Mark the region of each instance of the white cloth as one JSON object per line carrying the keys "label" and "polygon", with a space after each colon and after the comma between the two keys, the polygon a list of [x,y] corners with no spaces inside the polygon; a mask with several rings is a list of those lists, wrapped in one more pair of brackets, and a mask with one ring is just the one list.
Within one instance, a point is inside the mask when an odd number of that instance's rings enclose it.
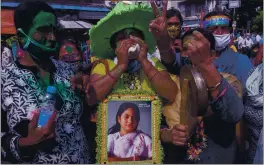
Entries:
{"label": "white cloth", "polygon": [[242,49],[240,48],[244,47],[245,41],[244,43],[244,38],[241,36],[239,36],[238,39],[238,49]]}
{"label": "white cloth", "polygon": [[256,37],[256,42],[259,43],[261,39],[261,37],[262,36],[258,35]]}
{"label": "white cloth", "polygon": [[263,106],[263,96],[259,94],[259,89],[261,82],[262,84],[263,78],[263,63],[259,65],[258,65],[254,71],[248,78],[246,82],[246,87],[248,95],[249,96],[248,99],[250,99],[253,105],[256,106]]}
{"label": "white cloth", "polygon": [[[155,64],[153,60],[152,59],[152,58],[156,58],[156,56],[154,56],[148,53],[147,55],[147,59],[151,62],[154,67],[155,65]],[[118,63],[118,59],[116,56],[114,59],[114,63],[117,64]]]}
{"label": "white cloth", "polygon": [[156,47],[156,49],[154,53],[153,52],[152,57],[154,57],[160,60],[161,60],[159,49]]}
{"label": "white cloth", "polygon": [[131,133],[121,136],[119,132],[112,134],[108,135],[108,156],[112,156],[120,158],[127,158],[137,156],[141,156],[147,158],[151,158],[152,156],[152,142],[151,137],[140,131],[136,131]]}
{"label": "white cloth", "polygon": [[10,49],[6,47],[5,46],[1,55],[1,66],[5,66],[12,62],[13,60],[13,58],[12,53]]}
{"label": "white cloth", "polygon": [[253,42],[251,38],[247,39],[247,37],[244,41],[245,43],[245,47],[251,48],[254,43]]}

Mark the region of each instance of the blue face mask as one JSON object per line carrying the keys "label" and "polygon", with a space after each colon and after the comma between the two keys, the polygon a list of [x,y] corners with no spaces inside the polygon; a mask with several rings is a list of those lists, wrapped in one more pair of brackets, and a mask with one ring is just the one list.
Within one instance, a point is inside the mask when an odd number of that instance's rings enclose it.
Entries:
{"label": "blue face mask", "polygon": [[139,61],[135,59],[133,60],[129,60],[128,66],[127,69],[128,74],[129,73],[133,73],[137,71],[141,68],[141,65]]}

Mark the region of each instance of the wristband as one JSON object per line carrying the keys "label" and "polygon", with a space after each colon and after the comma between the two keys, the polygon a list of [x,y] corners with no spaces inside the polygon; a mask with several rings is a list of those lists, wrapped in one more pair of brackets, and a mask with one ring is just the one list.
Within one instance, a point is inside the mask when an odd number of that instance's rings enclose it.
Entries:
{"label": "wristband", "polygon": [[112,76],[110,72],[108,72],[107,75],[115,81],[117,81],[117,79],[113,76]]}
{"label": "wristband", "polygon": [[225,96],[223,95],[227,92],[227,88],[224,88],[221,93],[217,96],[217,98],[210,102],[209,103],[209,104],[213,104],[217,101],[223,96]]}
{"label": "wristband", "polygon": [[158,72],[157,69],[150,78],[149,76],[149,80],[151,81]]}
{"label": "wristband", "polygon": [[221,84],[223,79],[221,79],[221,81],[214,86],[210,87],[207,88],[208,91],[212,91],[218,88]]}

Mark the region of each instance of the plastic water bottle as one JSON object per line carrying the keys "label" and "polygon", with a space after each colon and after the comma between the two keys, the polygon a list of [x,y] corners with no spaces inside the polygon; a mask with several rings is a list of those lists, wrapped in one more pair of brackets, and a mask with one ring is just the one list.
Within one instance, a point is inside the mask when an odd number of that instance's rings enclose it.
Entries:
{"label": "plastic water bottle", "polygon": [[41,105],[39,118],[38,123],[38,127],[42,127],[46,125],[55,108],[54,108],[56,100],[56,91],[57,93],[56,87],[52,86],[48,86],[46,92],[45,98],[43,103]]}

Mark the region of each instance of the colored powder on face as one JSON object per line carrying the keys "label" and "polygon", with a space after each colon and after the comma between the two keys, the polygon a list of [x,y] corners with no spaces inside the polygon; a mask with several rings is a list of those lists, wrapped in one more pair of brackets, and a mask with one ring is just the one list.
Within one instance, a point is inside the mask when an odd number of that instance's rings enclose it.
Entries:
{"label": "colored powder on face", "polygon": [[68,46],[66,46],[65,49],[67,52],[68,53],[71,55],[72,53],[72,47]]}
{"label": "colored powder on face", "polygon": [[51,13],[41,11],[41,12],[38,13],[34,19],[32,27],[30,29],[28,34],[27,35],[32,38],[33,34],[37,31],[38,28],[43,27],[51,26],[56,27],[56,19],[55,15],[54,15]]}
{"label": "colored powder on face", "polygon": [[[42,37],[37,35],[42,35],[43,34],[39,33],[38,28],[45,27],[51,27],[51,32],[49,33],[53,33],[52,28],[52,27],[56,27],[56,17],[52,13],[46,12],[41,11],[36,15],[34,19],[31,27],[29,31],[26,35],[31,39],[35,40],[36,41],[41,45],[49,47],[50,44],[49,41],[45,40],[39,40],[37,39]],[[26,37],[21,40],[27,41],[27,37],[25,36]],[[36,35],[38,36],[36,39]]]}

